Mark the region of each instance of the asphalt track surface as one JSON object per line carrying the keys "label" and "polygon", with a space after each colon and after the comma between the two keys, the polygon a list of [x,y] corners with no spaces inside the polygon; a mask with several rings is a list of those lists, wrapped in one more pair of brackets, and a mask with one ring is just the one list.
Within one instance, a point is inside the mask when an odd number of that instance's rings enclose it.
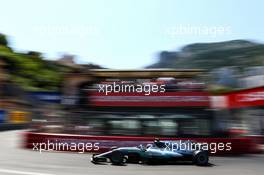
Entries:
{"label": "asphalt track surface", "polygon": [[124,166],[102,165],[95,165],[90,162],[90,154],[67,153],[49,152],[40,153],[35,151],[22,149],[19,146],[21,137],[20,135],[21,131],[9,131],[5,132],[0,132],[0,175],[74,175],[128,175],[157,175],[173,175],[177,174],[192,175],[190,174],[199,175],[225,175],[229,174],[248,175],[262,175],[264,171],[264,155],[251,155],[236,157],[211,157],[210,160],[211,166],[205,167],[200,167],[188,164],[168,165],[143,165],[131,164]]}

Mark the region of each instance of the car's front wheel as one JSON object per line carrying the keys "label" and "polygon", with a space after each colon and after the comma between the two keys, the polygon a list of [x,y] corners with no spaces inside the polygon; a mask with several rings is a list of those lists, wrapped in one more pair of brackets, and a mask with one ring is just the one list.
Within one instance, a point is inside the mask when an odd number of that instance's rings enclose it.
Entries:
{"label": "car's front wheel", "polygon": [[196,154],[194,158],[194,161],[197,165],[202,166],[208,165],[209,157],[208,158],[208,153],[206,152],[200,152]]}
{"label": "car's front wheel", "polygon": [[110,158],[111,163],[115,165],[121,165],[125,164],[127,160],[125,156],[120,152],[118,151],[114,151],[116,152],[113,152]]}

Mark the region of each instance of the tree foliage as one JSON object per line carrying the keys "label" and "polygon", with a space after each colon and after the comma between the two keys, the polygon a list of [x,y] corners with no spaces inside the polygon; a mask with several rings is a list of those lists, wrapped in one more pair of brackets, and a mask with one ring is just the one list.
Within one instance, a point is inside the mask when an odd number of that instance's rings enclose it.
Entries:
{"label": "tree foliage", "polygon": [[0,58],[7,63],[6,67],[9,74],[10,80],[22,87],[23,89],[32,91],[33,90],[50,91],[59,90],[60,86],[61,86],[63,73],[70,70],[69,69],[55,63],[52,64],[48,61],[43,59],[41,53],[32,51],[27,53],[19,53],[14,51],[7,46],[8,43],[4,35],[0,35]]}
{"label": "tree foliage", "polygon": [[7,46],[8,44],[8,43],[7,39],[5,35],[0,33],[0,45]]}

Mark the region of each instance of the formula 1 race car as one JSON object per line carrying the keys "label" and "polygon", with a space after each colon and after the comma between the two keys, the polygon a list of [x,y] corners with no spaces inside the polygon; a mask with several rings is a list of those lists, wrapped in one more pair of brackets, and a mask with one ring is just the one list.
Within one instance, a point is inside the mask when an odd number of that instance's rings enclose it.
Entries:
{"label": "formula 1 race car", "polygon": [[199,166],[204,166],[208,164],[209,159],[208,150],[203,150],[197,145],[201,144],[190,141],[185,141],[181,140],[177,141],[161,141],[158,139],[156,139],[153,144],[149,144],[146,146],[140,145],[136,147],[127,147],[113,148],[109,151],[101,154],[94,154],[91,159],[91,162],[96,164],[103,162],[110,162],[115,165],[122,165],[126,163],[132,163],[155,164],[175,162],[182,161],[190,161]]}

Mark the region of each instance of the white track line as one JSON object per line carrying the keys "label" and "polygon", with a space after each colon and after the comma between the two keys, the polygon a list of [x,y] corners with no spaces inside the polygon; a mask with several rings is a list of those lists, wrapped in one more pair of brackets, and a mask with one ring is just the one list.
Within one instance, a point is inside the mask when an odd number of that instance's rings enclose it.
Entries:
{"label": "white track line", "polygon": [[0,173],[16,174],[23,175],[56,175],[54,174],[40,173],[36,172],[32,172],[20,171],[16,170],[4,169],[0,169]]}

